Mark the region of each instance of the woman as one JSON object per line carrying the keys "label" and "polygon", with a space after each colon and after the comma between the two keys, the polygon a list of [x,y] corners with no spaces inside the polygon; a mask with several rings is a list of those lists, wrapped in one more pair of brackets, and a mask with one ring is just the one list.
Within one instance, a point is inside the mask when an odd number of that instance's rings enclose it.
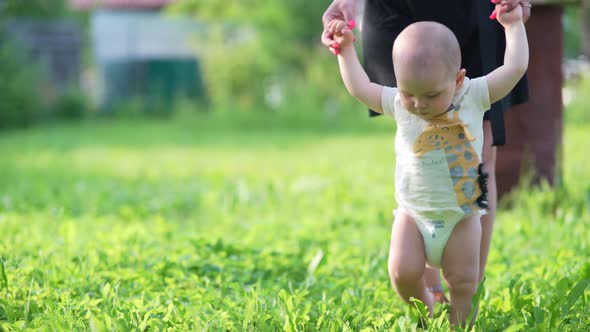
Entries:
{"label": "woman", "polygon": [[[435,21],[443,24],[450,28],[459,40],[462,56],[462,68],[466,68],[468,76],[475,77],[487,74],[502,64],[505,46],[504,35],[501,25],[490,18],[495,5],[485,0],[455,0],[441,1],[419,0],[366,0],[362,25],[362,41],[365,70],[372,81],[387,86],[396,86],[396,80],[393,74],[391,52],[394,38],[409,24],[419,21]],[[488,213],[481,219],[482,227],[479,277],[480,281],[484,275],[496,213],[497,199],[496,181],[495,177],[496,147],[504,145],[506,141],[503,114],[510,106],[526,102],[528,98],[528,85],[526,75],[507,97],[493,104],[484,117],[484,146],[482,156],[486,171],[489,175],[488,184]],[[333,51],[334,39],[327,30],[328,23],[336,17],[349,21],[354,19],[357,5],[356,0],[334,0],[322,17],[324,28],[322,36],[322,43]],[[446,301],[442,287],[438,269],[427,269],[424,278],[426,285],[433,293],[437,301],[442,302]],[[520,3],[524,9],[524,21],[530,16],[531,5],[528,0],[503,0],[502,4],[510,10]],[[379,115],[369,110],[370,116]]]}

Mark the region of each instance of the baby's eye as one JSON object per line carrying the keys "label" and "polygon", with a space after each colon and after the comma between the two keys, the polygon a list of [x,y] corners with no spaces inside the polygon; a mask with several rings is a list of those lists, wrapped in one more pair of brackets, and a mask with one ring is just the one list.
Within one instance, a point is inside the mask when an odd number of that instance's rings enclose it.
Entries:
{"label": "baby's eye", "polygon": [[440,93],[435,93],[427,95],[428,98],[434,98],[440,95]]}

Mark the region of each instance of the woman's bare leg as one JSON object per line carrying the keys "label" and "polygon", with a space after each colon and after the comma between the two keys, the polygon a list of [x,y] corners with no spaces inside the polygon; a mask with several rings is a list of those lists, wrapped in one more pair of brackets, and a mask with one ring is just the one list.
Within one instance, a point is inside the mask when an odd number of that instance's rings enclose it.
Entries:
{"label": "woman's bare leg", "polygon": [[[482,154],[482,158],[485,165],[484,170],[489,174],[488,183],[488,207],[487,214],[481,217],[482,231],[480,250],[479,271],[479,281],[481,281],[485,273],[491,242],[494,225],[495,221],[497,205],[497,189],[495,171],[497,148],[492,145],[493,140],[491,126],[491,121],[485,120],[483,125],[484,131],[484,140]],[[428,289],[434,290],[442,288],[439,269],[427,268],[424,275],[424,279]],[[435,301],[444,302],[445,299],[436,295]]]}
{"label": "woman's bare leg", "polygon": [[448,301],[444,293],[444,290],[441,283],[440,273],[439,269],[427,267],[424,274],[424,279],[428,290],[432,293],[435,302],[443,303],[447,303]]}
{"label": "woman's bare leg", "polygon": [[487,214],[481,217],[482,228],[482,232],[480,252],[480,261],[479,280],[481,281],[484,275],[491,243],[492,234],[495,221],[497,204],[497,190],[495,173],[496,155],[496,147],[492,145],[493,139],[492,137],[491,122],[486,120],[483,125],[484,131],[484,139],[482,157],[485,166],[484,170],[489,173],[488,184],[488,205]]}

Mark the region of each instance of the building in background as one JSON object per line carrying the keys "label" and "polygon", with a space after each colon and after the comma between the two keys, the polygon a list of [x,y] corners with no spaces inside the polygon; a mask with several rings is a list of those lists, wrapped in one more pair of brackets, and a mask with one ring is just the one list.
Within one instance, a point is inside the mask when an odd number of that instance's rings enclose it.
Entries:
{"label": "building in background", "polygon": [[91,11],[91,44],[97,71],[97,89],[99,105],[106,110],[118,102],[138,98],[144,101],[144,105],[159,107],[172,104],[177,97],[205,101],[205,90],[197,57],[198,41],[203,32],[203,26],[191,19],[164,15],[161,10],[171,0],[71,0],[72,7]]}

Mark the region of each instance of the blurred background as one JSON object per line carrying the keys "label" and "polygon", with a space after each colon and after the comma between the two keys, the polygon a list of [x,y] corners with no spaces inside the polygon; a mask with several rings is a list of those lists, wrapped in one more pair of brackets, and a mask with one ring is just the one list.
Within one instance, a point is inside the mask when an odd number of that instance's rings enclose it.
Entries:
{"label": "blurred background", "polygon": [[[195,111],[223,111],[230,108],[255,112],[278,111],[302,102],[296,95],[306,96],[307,107],[295,107],[300,112],[348,108],[338,77],[329,53],[320,46],[321,15],[331,1],[236,1],[104,0],[0,0],[2,36],[1,53],[3,90],[2,127],[7,128],[29,125],[50,117],[81,117],[103,112],[125,112],[119,106],[133,100],[139,102],[146,113],[174,113],[174,106],[181,99],[195,104]],[[584,13],[579,4],[566,8],[563,20],[564,50],[567,78],[580,74],[581,66],[568,64],[590,50],[588,33],[583,31]]]}
{"label": "blurred background", "polygon": [[1,24],[2,104],[0,122],[1,128],[17,128],[60,118],[87,118],[103,114],[172,115],[178,111],[179,104],[189,105],[193,112],[283,112],[295,109],[299,112],[338,111],[343,108],[350,108],[352,104],[344,93],[330,53],[320,46],[321,16],[329,1],[243,1],[226,3],[219,1],[131,1],[1,0],[0,4]]}

